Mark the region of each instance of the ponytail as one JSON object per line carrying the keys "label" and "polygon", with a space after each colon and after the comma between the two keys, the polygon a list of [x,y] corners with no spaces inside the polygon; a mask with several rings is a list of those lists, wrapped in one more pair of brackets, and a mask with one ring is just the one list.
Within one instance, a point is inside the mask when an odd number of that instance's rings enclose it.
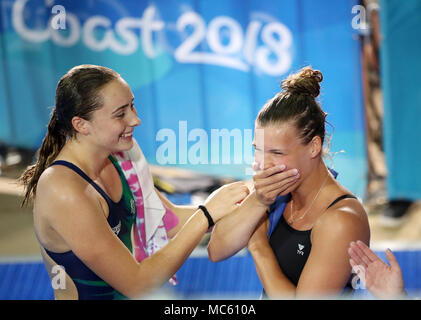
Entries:
{"label": "ponytail", "polygon": [[31,199],[35,196],[37,184],[40,177],[43,172],[55,159],[63,147],[66,141],[66,135],[61,130],[58,116],[56,108],[54,108],[50,121],[48,125],[47,133],[42,142],[42,144],[38,152],[38,158],[37,163],[28,167],[18,180],[24,185],[25,189],[24,199],[22,203],[22,207],[28,204]]}
{"label": "ponytail", "polygon": [[37,184],[40,177],[43,172],[55,159],[65,144],[67,139],[75,138],[76,132],[72,124],[72,119],[76,116],[89,121],[91,119],[92,113],[103,105],[103,100],[99,90],[109,82],[121,78],[118,73],[106,67],[91,65],[80,65],[72,68],[61,78],[57,86],[56,91],[55,104],[48,127],[47,133],[38,152],[38,159],[36,164],[28,167],[19,180],[25,186],[25,193],[22,206],[26,205],[35,196]]}

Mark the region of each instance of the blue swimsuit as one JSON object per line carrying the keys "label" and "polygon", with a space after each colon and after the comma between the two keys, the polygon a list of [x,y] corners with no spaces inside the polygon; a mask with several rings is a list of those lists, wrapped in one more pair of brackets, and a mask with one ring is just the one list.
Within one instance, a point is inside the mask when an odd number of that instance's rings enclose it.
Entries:
{"label": "blue swimsuit", "polygon": [[[77,166],[69,162],[62,160],[55,161],[50,165],[62,165],[67,167],[74,171],[78,174],[97,190],[106,201],[109,208],[109,215],[107,220],[112,230],[132,253],[132,249],[131,232],[136,215],[136,209],[134,199],[132,193],[123,173],[116,160],[111,156],[109,157],[119,174],[123,189],[122,197],[119,202],[115,202],[109,198],[105,192]],[[44,248],[47,253],[56,264],[64,267],[65,271],[73,281],[78,291],[78,297],[80,300],[95,299],[128,299],[99,277],[90,269],[71,251],[60,253],[52,252]],[[95,242],[90,245],[95,246]]]}

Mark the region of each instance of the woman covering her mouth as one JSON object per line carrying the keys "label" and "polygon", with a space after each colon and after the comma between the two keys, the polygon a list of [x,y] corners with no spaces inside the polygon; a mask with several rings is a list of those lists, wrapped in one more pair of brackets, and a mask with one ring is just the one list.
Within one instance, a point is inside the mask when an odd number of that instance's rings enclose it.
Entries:
{"label": "woman covering her mouth", "polygon": [[[247,245],[253,257],[258,275],[264,288],[264,295],[274,298],[337,296],[345,290],[353,290],[350,283],[351,269],[348,260],[348,246],[351,241],[360,240],[369,245],[370,233],[367,216],[361,203],[335,179],[337,173],[327,168],[323,160],[323,146],[325,138],[325,114],[315,99],[319,95],[321,82],[323,78],[321,71],[306,67],[282,82],[282,91],[266,103],[260,111],[255,122],[256,131],[263,132],[264,139],[255,139],[255,158],[254,193],[261,210],[256,209],[257,205],[253,205],[254,211],[241,209],[223,218],[214,228],[208,247],[209,256],[214,261],[226,259]],[[249,202],[247,198],[241,206],[245,206]]]}

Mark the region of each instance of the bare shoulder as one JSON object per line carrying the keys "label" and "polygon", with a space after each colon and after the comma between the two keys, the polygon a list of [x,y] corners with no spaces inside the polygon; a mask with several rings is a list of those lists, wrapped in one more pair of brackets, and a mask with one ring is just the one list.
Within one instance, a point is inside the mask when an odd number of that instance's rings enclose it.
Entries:
{"label": "bare shoulder", "polygon": [[72,208],[72,212],[77,214],[77,210],[74,210],[82,204],[86,205],[90,203],[94,203],[98,204],[92,194],[88,189],[89,184],[74,172],[71,170],[63,166],[54,166],[46,169],[41,175],[37,186],[35,202],[36,211],[40,211],[44,215],[48,215],[51,211],[56,217],[58,212],[65,212],[67,208]]}
{"label": "bare shoulder", "polygon": [[337,220],[346,223],[354,222],[363,221],[367,220],[367,215],[365,210],[363,206],[359,200],[355,198],[346,198],[339,201],[331,207],[327,209],[325,213],[321,218],[322,220],[329,221],[335,221]]}
{"label": "bare shoulder", "polygon": [[81,178],[71,170],[63,166],[54,166],[46,169],[42,174],[38,182],[34,204],[34,226],[39,241],[47,249],[58,252],[64,252],[70,250],[68,243],[63,236],[67,228],[68,229],[82,228],[79,226],[73,227],[74,222],[77,221],[82,223],[92,216],[96,216],[100,217],[103,212],[98,201],[92,196],[93,192],[88,190],[88,184]]}
{"label": "bare shoulder", "polygon": [[326,211],[318,220],[314,226],[312,235],[315,239],[320,236],[328,236],[360,239],[365,242],[369,240],[370,234],[368,219],[365,209],[359,200],[354,198],[346,198],[341,200],[328,209]]}
{"label": "bare shoulder", "polygon": [[70,194],[77,193],[80,188],[83,184],[83,180],[73,171],[66,167],[57,165],[47,168],[41,175],[37,185],[36,196],[41,198],[48,197],[54,197],[59,195],[68,194],[71,190]]}

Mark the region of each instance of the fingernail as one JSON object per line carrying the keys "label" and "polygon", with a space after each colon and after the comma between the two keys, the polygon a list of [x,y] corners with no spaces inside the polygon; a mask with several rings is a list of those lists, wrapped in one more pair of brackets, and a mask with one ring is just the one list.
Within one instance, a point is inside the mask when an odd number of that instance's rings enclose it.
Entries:
{"label": "fingernail", "polygon": [[283,170],[287,167],[283,164],[281,165],[280,166],[280,170]]}
{"label": "fingernail", "polygon": [[298,174],[298,170],[297,169],[293,169],[292,172],[292,174],[297,175]]}

